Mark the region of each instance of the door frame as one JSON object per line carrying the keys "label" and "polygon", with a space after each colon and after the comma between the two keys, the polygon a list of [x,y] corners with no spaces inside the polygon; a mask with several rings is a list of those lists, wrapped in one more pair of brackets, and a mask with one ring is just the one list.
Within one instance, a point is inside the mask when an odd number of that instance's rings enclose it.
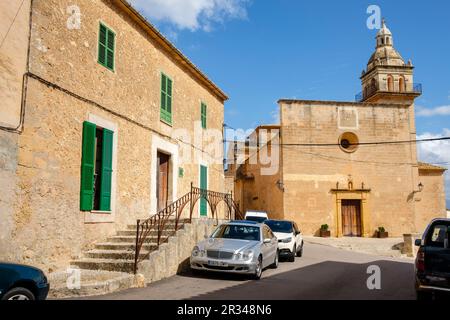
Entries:
{"label": "door frame", "polygon": [[334,199],[335,203],[335,220],[334,237],[343,237],[342,214],[342,200],[361,200],[361,231],[362,237],[371,237],[370,232],[370,224],[371,226],[370,216],[371,216],[369,204],[369,196],[371,191],[370,189],[352,190],[338,190],[334,189],[330,191],[335,195]]}
{"label": "door frame", "polygon": [[170,203],[178,199],[178,177],[179,155],[179,146],[168,141],[169,140],[164,139],[157,135],[153,135],[151,138],[151,152],[150,179],[150,215],[153,215],[157,213],[157,199],[156,195],[158,186],[157,185],[157,158],[158,152],[164,153],[170,156],[169,168],[172,179],[169,178],[169,181],[172,192],[169,192],[168,201]]}

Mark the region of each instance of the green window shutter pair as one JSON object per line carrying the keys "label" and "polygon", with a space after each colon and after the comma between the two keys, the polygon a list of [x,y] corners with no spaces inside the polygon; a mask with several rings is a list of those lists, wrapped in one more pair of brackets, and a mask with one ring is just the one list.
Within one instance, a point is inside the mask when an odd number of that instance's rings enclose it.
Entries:
{"label": "green window shutter pair", "polygon": [[[89,122],[84,122],[83,127],[82,155],[81,176],[80,207],[80,211],[92,211],[94,202],[94,181],[96,150],[96,133],[97,129],[96,125]],[[113,132],[103,128],[103,138],[102,159],[100,197],[100,211],[111,211],[111,198],[112,176],[113,141]]]}
{"label": "green window shutter pair", "polygon": [[99,40],[98,51],[99,49],[98,58],[98,62],[102,65],[111,70],[114,71],[115,63],[114,58],[115,60],[115,33],[103,24],[100,24],[99,36]]}
{"label": "green window shutter pair", "polygon": [[201,105],[201,120],[202,128],[205,129],[207,128],[207,105],[203,103]]}
{"label": "green window shutter pair", "polygon": [[161,113],[161,120],[169,124],[172,124],[172,99],[173,81],[168,77],[164,74],[162,74],[161,77],[161,109],[160,107]]}
{"label": "green window shutter pair", "polygon": [[[208,188],[207,182],[209,181],[207,180],[208,174],[208,168],[205,166],[200,166],[200,189],[205,190],[209,189]],[[202,197],[200,200],[200,215],[203,216],[207,216],[207,202],[206,198]]]}

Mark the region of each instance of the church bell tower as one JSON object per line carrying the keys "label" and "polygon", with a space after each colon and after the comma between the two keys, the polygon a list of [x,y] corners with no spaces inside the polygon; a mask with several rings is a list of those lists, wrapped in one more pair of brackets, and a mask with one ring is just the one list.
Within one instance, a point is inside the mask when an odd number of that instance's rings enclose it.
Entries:
{"label": "church bell tower", "polygon": [[413,82],[413,73],[414,67],[411,61],[405,62],[401,55],[396,51],[392,34],[386,25],[386,22],[383,18],[382,26],[376,37],[376,48],[367,65],[367,69],[363,70],[361,78],[363,92],[356,97],[357,102],[382,103],[389,103],[412,104],[415,98],[421,95],[422,91],[422,86]]}

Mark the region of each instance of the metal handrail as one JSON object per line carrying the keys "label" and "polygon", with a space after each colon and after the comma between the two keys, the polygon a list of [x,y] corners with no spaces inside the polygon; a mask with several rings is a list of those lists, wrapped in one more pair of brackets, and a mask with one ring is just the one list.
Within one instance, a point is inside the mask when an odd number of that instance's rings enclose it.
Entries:
{"label": "metal handrail", "polygon": [[[197,188],[191,182],[191,191],[166,207],[150,218],[145,220],[137,220],[136,239],[134,257],[134,272],[136,275],[138,268],[138,264],[148,258],[152,252],[156,251],[162,243],[167,242],[169,238],[176,234],[177,231],[181,229],[183,224],[180,218],[185,208],[189,205],[189,216],[188,223],[192,223],[192,218],[195,205],[200,199],[205,199],[209,205],[213,218],[218,219],[216,213],[218,204],[223,201],[228,206],[228,220],[237,219],[242,220],[243,216],[234,200],[232,192],[228,194]],[[156,248],[150,248],[148,253],[142,258],[140,254],[143,246],[152,232],[156,234]],[[168,224],[174,217],[175,226],[173,232],[167,232]]]}

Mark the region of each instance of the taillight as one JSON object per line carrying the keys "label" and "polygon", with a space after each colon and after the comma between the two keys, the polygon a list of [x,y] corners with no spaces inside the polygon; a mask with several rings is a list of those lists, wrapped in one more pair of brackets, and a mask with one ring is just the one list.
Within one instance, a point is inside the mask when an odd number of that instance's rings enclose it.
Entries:
{"label": "taillight", "polygon": [[421,272],[425,272],[425,252],[422,250],[424,249],[419,249],[416,260],[416,267],[417,271]]}

